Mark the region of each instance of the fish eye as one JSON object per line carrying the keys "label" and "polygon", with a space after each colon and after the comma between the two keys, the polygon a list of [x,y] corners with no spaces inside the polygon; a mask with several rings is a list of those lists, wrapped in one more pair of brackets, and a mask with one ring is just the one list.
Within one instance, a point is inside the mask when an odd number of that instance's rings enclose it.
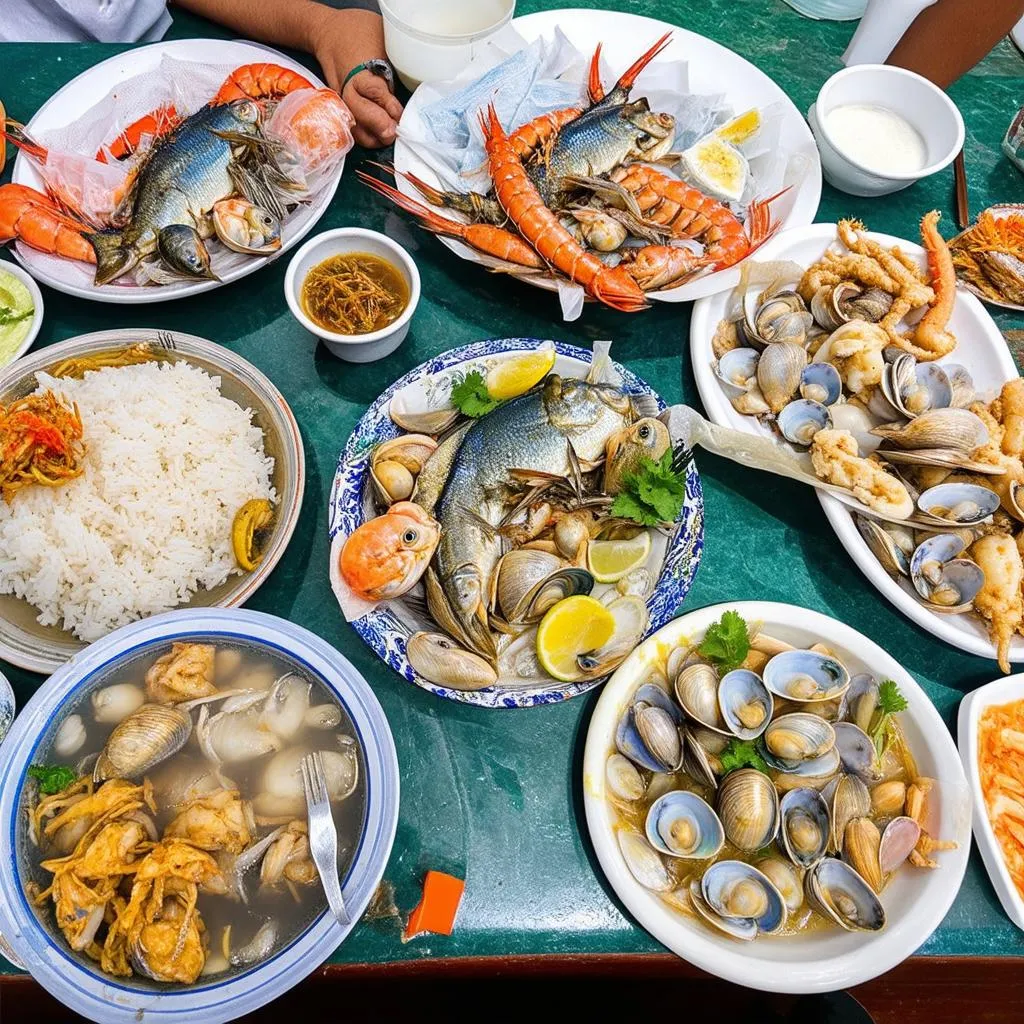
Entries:
{"label": "fish eye", "polygon": [[418,538],[418,532],[414,529],[410,528],[405,531],[402,538],[404,543],[408,545],[414,544]]}
{"label": "fish eye", "polygon": [[650,425],[644,424],[639,427],[638,431],[638,435],[641,440],[647,440],[650,436],[651,432]]}

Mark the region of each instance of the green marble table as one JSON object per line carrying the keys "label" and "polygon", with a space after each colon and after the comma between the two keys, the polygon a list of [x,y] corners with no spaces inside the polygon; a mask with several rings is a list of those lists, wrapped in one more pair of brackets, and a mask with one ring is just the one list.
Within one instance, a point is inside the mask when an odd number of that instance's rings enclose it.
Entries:
{"label": "green marble table", "polygon": [[[352,171],[366,154],[354,152],[337,196],[318,229],[356,224],[386,231],[412,250],[423,277],[423,297],[405,345],[383,363],[359,367],[337,361],[288,314],[282,292],[286,259],[244,280],[188,301],[131,308],[92,303],[44,290],[47,314],[37,346],[109,327],[144,326],[192,331],[218,341],[252,361],[277,383],[299,419],[305,445],[308,479],[300,523],[284,559],[249,606],[295,620],[339,647],[369,680],[390,719],[402,769],[402,808],[394,850],[386,872],[403,912],[415,904],[427,868],[447,869],[468,879],[456,930],[450,938],[427,936],[402,945],[395,923],[362,922],[332,959],[347,963],[519,954],[646,953],[662,949],[625,914],[604,881],[585,833],[579,776],[583,743],[597,692],[556,706],[520,711],[489,712],[446,702],[410,686],[383,666],[342,619],[328,584],[327,498],[338,454],[358,417],[385,385],[435,352],[490,336],[546,336],[586,345],[596,338],[615,338],[615,356],[657,388],[667,401],[699,405],[687,348],[690,308],[661,305],[633,318],[590,306],[575,324],[562,324],[553,298],[466,264],[359,186]],[[952,729],[961,696],[996,675],[996,665],[945,646],[901,616],[870,586],[838,544],[814,496],[802,487],[699,453],[707,508],[703,564],[683,610],[721,601],[758,599],[794,602],[832,615],[880,641],[920,681]],[[657,17],[711,37],[757,64],[777,80],[801,110],[807,110],[823,80],[836,70],[853,26],[804,20],[779,0],[605,0],[601,5]],[[1008,42],[950,90],[967,123],[966,161],[972,208],[1023,197],[1022,177],[999,154],[1001,135],[1024,96],[1024,62]],[[117,50],[114,46],[0,45],[0,92],[10,115],[25,121],[59,86]],[[1005,918],[975,852],[958,899],[923,953],[993,955],[1024,954],[1024,937]],[[881,231],[913,239],[920,214],[935,206],[952,217],[953,174],[949,170],[887,199],[855,199],[825,187],[818,220],[854,215]],[[176,11],[172,36],[226,35],[214,26]],[[40,678],[4,665],[21,703],[39,686]],[[519,0],[521,14],[559,5],[549,0]],[[1024,327],[1019,317],[997,316],[1002,329]]]}

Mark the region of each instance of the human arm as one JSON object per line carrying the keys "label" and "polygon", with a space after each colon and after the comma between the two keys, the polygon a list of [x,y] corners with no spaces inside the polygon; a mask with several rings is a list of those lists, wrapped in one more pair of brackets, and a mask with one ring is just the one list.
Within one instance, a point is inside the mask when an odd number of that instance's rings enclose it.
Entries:
{"label": "human arm", "polygon": [[402,107],[383,79],[364,69],[346,82],[345,78],[354,67],[372,58],[385,56],[381,17],[371,10],[356,8],[339,9],[309,0],[174,0],[179,6],[224,25],[246,36],[275,45],[311,53],[319,61],[327,84],[340,92],[356,120],[352,135],[361,146],[378,147],[392,143]]}

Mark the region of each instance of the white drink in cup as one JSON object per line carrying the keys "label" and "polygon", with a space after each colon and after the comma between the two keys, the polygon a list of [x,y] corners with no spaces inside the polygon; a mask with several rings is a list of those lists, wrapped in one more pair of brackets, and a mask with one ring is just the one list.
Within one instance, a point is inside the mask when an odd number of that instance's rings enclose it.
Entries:
{"label": "white drink in cup", "polygon": [[401,80],[411,91],[422,82],[453,78],[474,57],[474,46],[495,35],[512,19],[516,0],[379,0],[383,18],[386,53]]}

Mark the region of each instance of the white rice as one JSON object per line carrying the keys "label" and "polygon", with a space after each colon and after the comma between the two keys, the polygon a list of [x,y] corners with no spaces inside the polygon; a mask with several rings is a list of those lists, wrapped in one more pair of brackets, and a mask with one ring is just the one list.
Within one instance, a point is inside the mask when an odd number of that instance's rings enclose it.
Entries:
{"label": "white rice", "polygon": [[174,608],[190,599],[200,587],[213,588],[237,570],[229,536],[234,514],[248,499],[276,497],[270,482],[273,460],[264,453],[262,430],[252,423],[252,413],[219,394],[220,379],[180,360],[174,363],[149,363],[86,373],[83,380],[57,379],[38,373],[39,392],[52,388],[80,406],[86,450],[83,474],[61,487],[25,486],[9,504],[0,500],[0,593],[13,594],[39,608],[39,623],[60,626],[89,642],[128,622]]}

